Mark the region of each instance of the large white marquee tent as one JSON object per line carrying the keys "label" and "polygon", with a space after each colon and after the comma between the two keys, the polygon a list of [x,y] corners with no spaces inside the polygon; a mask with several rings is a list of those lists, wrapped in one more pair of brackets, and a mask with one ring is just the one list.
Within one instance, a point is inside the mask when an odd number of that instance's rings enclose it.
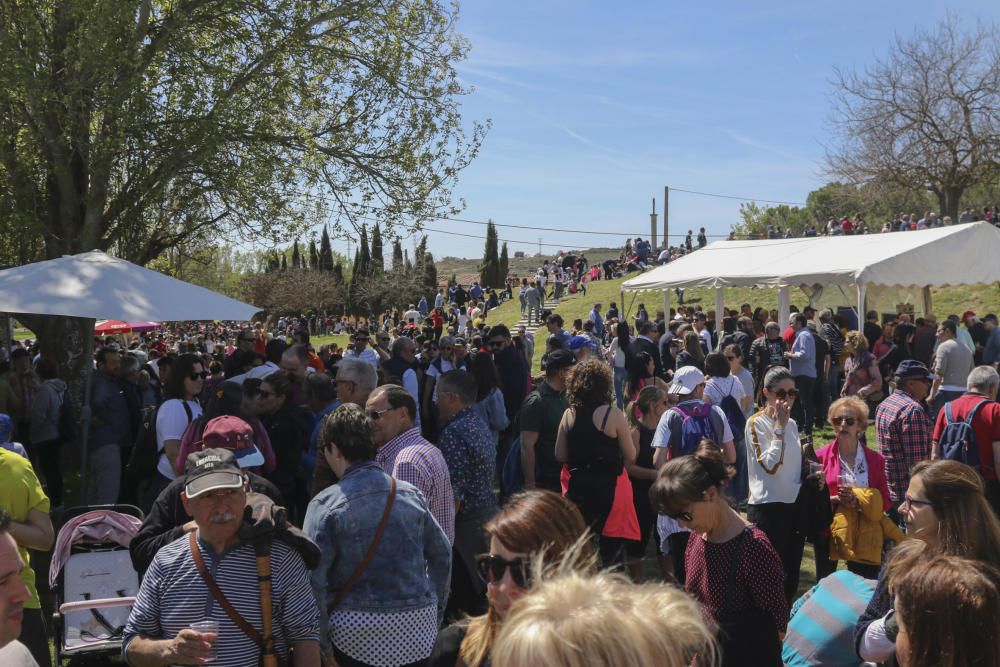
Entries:
{"label": "large white marquee tent", "polygon": [[663,292],[664,312],[669,312],[670,290],[677,288],[714,288],[716,292],[716,311],[721,313],[725,287],[753,286],[778,288],[779,317],[786,322],[789,312],[789,288],[802,288],[808,292],[833,289],[852,297],[848,302],[856,305],[859,317],[863,319],[867,292],[877,288],[920,289],[922,294],[924,312],[930,312],[930,287],[984,284],[1000,281],[1000,230],[985,221],[919,231],[861,235],[749,241],[719,241],[670,263],[638,275],[622,284],[622,292]]}

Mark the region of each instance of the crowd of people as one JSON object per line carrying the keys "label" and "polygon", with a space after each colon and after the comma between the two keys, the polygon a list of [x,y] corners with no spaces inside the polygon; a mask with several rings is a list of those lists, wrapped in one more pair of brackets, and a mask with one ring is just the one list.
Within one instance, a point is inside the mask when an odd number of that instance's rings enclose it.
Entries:
{"label": "crowd of people", "polygon": [[[341,321],[349,345],[313,347],[310,337],[339,323],[292,316],[255,323],[183,323],[168,331],[97,340],[90,398],[88,504],[135,503],[146,517],[128,547],[141,584],[122,634],[122,654],[132,665],[213,664],[504,666],[567,665],[840,665],[887,661],[906,666],[1000,665],[1000,642],[988,628],[1000,607],[1000,403],[1000,330],[996,315],[866,317],[856,332],[832,310],[794,309],[788,321],[751,303],[719,313],[688,306],[652,314],[641,303],[634,315],[600,302],[570,326],[543,306],[546,294],[593,279],[583,256],[561,256],[520,285],[522,308],[540,330],[487,322],[493,294],[476,284],[447,289],[375,321]],[[50,665],[49,634],[29,553],[49,551],[66,498],[60,451],[72,439],[65,408],[67,388],[54,362],[29,343],[15,343],[0,363],[0,581],[4,594],[0,663]],[[815,553],[816,579],[799,599],[805,544]],[[622,257],[651,259],[649,244],[638,238]],[[280,528],[258,535],[261,516]]]}

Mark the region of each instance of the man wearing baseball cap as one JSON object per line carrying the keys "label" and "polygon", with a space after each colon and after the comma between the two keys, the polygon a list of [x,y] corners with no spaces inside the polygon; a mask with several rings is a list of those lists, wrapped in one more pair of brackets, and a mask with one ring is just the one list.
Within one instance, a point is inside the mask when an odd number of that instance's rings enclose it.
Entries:
{"label": "man wearing baseball cap", "polygon": [[596,354],[597,346],[592,340],[584,336],[571,336],[568,343],[568,348],[575,356],[578,363],[593,357]]}
{"label": "man wearing baseball cap", "polygon": [[545,371],[545,378],[538,388],[530,393],[522,404],[520,416],[521,463],[526,489],[541,488],[561,492],[559,477],[562,466],[555,458],[555,443],[560,421],[568,405],[565,394],[567,375],[577,360],[571,351],[559,349],[549,353],[542,360],[542,366]]}
{"label": "man wearing baseball cap", "polygon": [[[238,667],[259,663],[261,649],[224,610],[217,593],[208,586],[212,580],[235,611],[252,626],[261,627],[261,606],[259,582],[247,573],[257,572],[257,554],[253,545],[238,539],[246,504],[245,477],[232,450],[217,448],[194,452],[188,457],[181,498],[187,512],[194,517],[195,529],[160,549],[144,577],[123,633],[122,650],[129,664],[199,664],[211,660],[213,665]],[[273,606],[274,652],[283,660],[294,650],[296,665],[320,665],[319,612],[305,564],[298,552],[277,539],[270,546],[272,597],[282,603]],[[203,621],[215,621],[217,631],[194,630],[190,625]]]}
{"label": "man wearing baseball cap", "polygon": [[672,381],[668,388],[668,393],[680,396],[680,400],[677,404],[663,414],[655,432],[651,446],[654,448],[654,467],[659,468],[670,459],[680,454],[685,445],[682,441],[681,425],[686,418],[707,419],[705,432],[710,434],[712,440],[723,450],[728,463],[735,463],[736,457],[733,434],[724,413],[720,407],[709,404],[703,398],[706,379],[704,375],[697,367],[685,366],[675,371]]}
{"label": "man wearing baseball cap", "polygon": [[899,523],[898,507],[903,500],[909,481],[909,469],[918,462],[929,459],[931,452],[931,423],[921,402],[928,396],[932,383],[937,377],[921,362],[914,360],[904,360],[898,365],[893,378],[896,389],[878,405],[875,416],[876,433],[879,450],[885,460],[885,470],[892,504],[888,513],[895,522]]}
{"label": "man wearing baseball cap", "polygon": [[[129,545],[130,555],[135,568],[141,577],[159,550],[195,528],[195,524],[186,510],[181,497],[187,482],[187,476],[181,475],[167,486],[158,496],[146,516],[140,529]],[[199,450],[218,448],[231,451],[233,459],[241,469],[255,467],[263,463],[263,456],[253,442],[253,428],[240,418],[228,415],[212,419],[206,424]],[[276,486],[266,479],[251,472],[245,471],[250,490],[268,496],[278,505],[284,505],[284,498]]]}

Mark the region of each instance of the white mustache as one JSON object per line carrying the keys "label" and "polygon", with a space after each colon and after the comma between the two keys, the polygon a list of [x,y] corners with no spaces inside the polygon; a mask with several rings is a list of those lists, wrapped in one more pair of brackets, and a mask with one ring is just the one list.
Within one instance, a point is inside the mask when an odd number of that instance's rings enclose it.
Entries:
{"label": "white mustache", "polygon": [[212,515],[209,519],[210,523],[217,523],[215,524],[227,523],[235,519],[236,515],[231,512],[225,512],[223,513],[219,513]]}

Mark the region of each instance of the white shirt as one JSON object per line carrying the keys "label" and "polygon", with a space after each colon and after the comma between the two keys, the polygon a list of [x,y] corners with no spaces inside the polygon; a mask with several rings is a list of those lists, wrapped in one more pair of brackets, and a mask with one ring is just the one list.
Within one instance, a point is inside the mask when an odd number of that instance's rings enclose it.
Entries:
{"label": "white shirt", "polygon": [[169,399],[162,404],[158,410],[156,418],[156,431],[158,450],[162,452],[158,460],[157,471],[167,479],[174,480],[177,476],[174,470],[172,463],[168,461],[164,449],[164,441],[173,440],[180,441],[190,422],[202,415],[202,406],[196,401],[185,401],[191,410],[192,420],[188,419],[187,413],[180,399]]}
{"label": "white shirt", "polygon": [[26,646],[17,640],[13,640],[0,649],[0,663],[5,667],[39,667],[37,663]]}
{"label": "white shirt", "polygon": [[374,350],[367,346],[359,355],[356,352],[354,347],[345,350],[343,357],[351,359],[357,359],[370,364],[377,371],[379,367],[379,356]]}
{"label": "white shirt", "polygon": [[731,395],[740,405],[745,395],[742,381],[731,375],[726,377],[716,378],[711,378],[706,384],[704,391],[704,399],[721,408],[722,399]]}
{"label": "white shirt", "polygon": [[745,433],[750,496],[748,504],[755,505],[778,502],[791,504],[795,502],[801,485],[801,472],[802,456],[797,427],[793,419],[789,419],[785,427],[783,437],[779,437],[774,434],[774,424],[772,419],[763,412],[747,421]]}

